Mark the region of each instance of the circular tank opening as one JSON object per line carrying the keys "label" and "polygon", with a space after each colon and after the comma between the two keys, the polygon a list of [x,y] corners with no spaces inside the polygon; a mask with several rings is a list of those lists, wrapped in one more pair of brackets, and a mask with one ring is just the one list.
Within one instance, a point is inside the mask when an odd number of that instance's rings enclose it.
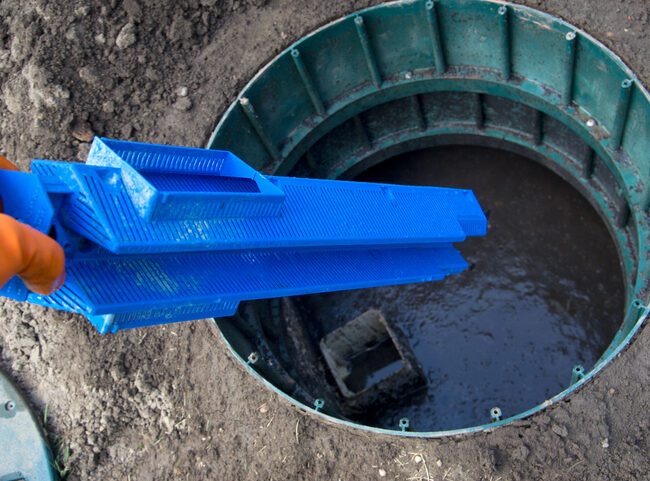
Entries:
{"label": "circular tank opening", "polygon": [[473,268],[440,282],[304,296],[293,300],[316,352],[319,339],[370,309],[377,309],[404,335],[423,368],[427,386],[393,403],[352,415],[355,421],[382,428],[396,428],[401,417],[407,417],[412,427],[425,431],[449,430],[483,424],[490,420],[490,408],[497,405],[505,415],[526,411],[569,386],[573,367],[579,364],[589,371],[611,341],[623,317],[624,287],[617,252],[605,224],[581,194],[552,172],[516,153],[492,148],[462,145],[426,149],[396,156],[355,177],[361,181],[471,188],[489,213],[489,238],[471,238],[458,247]]}
{"label": "circular tank opening", "polygon": [[[492,1],[385,3],[334,22],[305,37],[277,57],[252,79],[218,124],[208,147],[231,150],[260,170],[282,174],[471,188],[491,215],[487,238],[467,241],[459,248],[475,268],[445,282],[246,303],[235,318],[215,320],[225,340],[252,375],[296,404],[336,423],[383,432],[429,437],[487,429],[533,414],[585,384],[628,344],[648,313],[648,281],[650,106],[648,95],[631,71],[617,57],[592,38],[560,20],[525,7]],[[355,356],[338,360],[330,333],[342,328],[355,348]]]}

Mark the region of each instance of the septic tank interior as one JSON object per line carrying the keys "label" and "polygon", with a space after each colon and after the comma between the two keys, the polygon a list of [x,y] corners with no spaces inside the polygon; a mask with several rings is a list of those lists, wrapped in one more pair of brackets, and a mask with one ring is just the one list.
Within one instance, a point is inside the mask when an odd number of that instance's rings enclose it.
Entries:
{"label": "septic tank interior", "polygon": [[[399,10],[398,38],[386,38],[374,13],[361,16],[378,68],[380,89],[374,84],[356,24],[335,27],[347,38],[355,76],[338,91],[315,76],[314,55],[334,38],[295,46],[327,114],[320,118],[288,47],[341,18],[351,21],[360,8],[380,2],[282,0],[107,2],[4,1],[0,2],[0,90],[6,109],[0,117],[1,152],[27,170],[31,158],[85,159],[91,135],[182,145],[205,146],[212,130],[223,118],[221,141],[257,167],[292,175],[419,183],[467,181],[490,212],[489,236],[460,246],[465,256],[487,249],[491,236],[518,235],[510,241],[544,249],[540,256],[519,258],[493,280],[495,284],[537,265],[525,295],[515,297],[512,290],[487,288],[484,305],[501,301],[490,295],[501,292],[513,307],[504,321],[513,321],[516,307],[527,312],[526,322],[566,327],[563,335],[545,337],[512,329],[512,341],[496,327],[488,335],[451,328],[439,331],[438,349],[423,353],[411,328],[428,316],[431,299],[424,303],[412,289],[387,290],[407,300],[386,298],[386,291],[360,292],[263,304],[250,320],[261,321],[265,312],[294,312],[309,326],[343,327],[369,308],[379,309],[386,323],[407,335],[398,339],[417,355],[428,383],[425,397],[405,397],[377,417],[333,412],[341,389],[326,370],[322,390],[309,387],[314,374],[298,368],[294,388],[275,393],[283,379],[268,352],[283,344],[265,332],[266,353],[252,336],[214,335],[208,321],[100,337],[80,317],[4,302],[0,327],[0,365],[22,390],[47,434],[58,465],[70,479],[367,479],[642,479],[648,473],[650,340],[635,314],[635,298],[648,305],[647,284],[638,282],[647,272],[647,206],[638,200],[647,189],[647,125],[643,104],[648,79],[647,6],[643,0],[625,2],[532,0],[520,2],[550,14],[553,20],[514,4],[508,12],[512,76],[505,82],[494,28],[501,22],[496,5],[471,13],[473,2],[437,3],[445,72],[436,75],[434,51],[423,45],[412,68],[391,57],[407,39],[429,39],[426,11]],[[426,424],[416,410],[420,405],[441,415],[435,388],[468,388],[462,374],[465,358],[479,368],[466,370],[468,376],[498,368],[518,381],[519,389],[481,379],[481,393],[448,401],[452,409]],[[510,364],[484,367],[479,354],[450,347],[450,342],[490,345],[484,352],[517,355],[536,370],[527,377]],[[252,91],[247,83],[280,54],[286,73],[284,89]],[[563,38],[577,28],[572,104],[563,108]],[[634,78],[620,152],[609,145],[619,102],[617,92],[625,78]],[[542,238],[518,229],[501,198],[517,200],[521,210],[550,225]],[[239,98],[249,97],[268,147],[240,107]],[[469,329],[480,319],[444,292]],[[326,329],[310,331],[318,349],[312,365],[328,370],[319,345]],[[505,182],[515,176],[512,191],[486,192],[478,184]],[[575,362],[584,366],[586,377],[567,394]],[[590,34],[622,57],[640,79],[609,52],[597,62],[601,46]],[[448,166],[465,162],[505,166],[468,171]],[[567,349],[554,356],[541,352],[544,340]],[[535,49],[523,51],[525,32],[541,39]],[[481,427],[483,432],[451,437],[460,426]],[[562,135],[581,139],[567,157],[558,147],[572,143]],[[501,258],[474,261],[472,275]],[[556,367],[536,365],[532,353],[559,363]],[[432,368],[441,349],[449,372]],[[530,384],[546,391],[524,398],[521,391]],[[232,116],[245,132],[222,130]],[[548,286],[549,278],[574,282],[572,287]],[[503,421],[491,422],[491,407],[500,407]],[[405,127],[401,131],[385,124],[389,116]],[[530,71],[534,63],[550,76],[542,78]],[[253,349],[259,349],[256,364],[245,364]],[[450,105],[435,95],[454,91]],[[581,227],[564,216],[582,214]],[[535,347],[527,349],[523,340],[535,335]],[[321,396],[326,402],[314,413],[315,400]],[[539,198],[531,199],[523,190],[527,185]],[[595,62],[597,75],[582,69]],[[368,433],[373,425],[391,430]],[[279,111],[277,122],[265,108]],[[500,350],[503,343],[521,350]],[[296,108],[287,114],[278,104]],[[427,321],[425,328],[445,326]],[[410,419],[403,433],[402,416]],[[511,404],[515,392],[522,404]]]}
{"label": "septic tank interior", "polygon": [[491,407],[498,406],[506,415],[525,411],[567,388],[573,367],[578,364],[590,370],[612,340],[623,314],[623,283],[616,250],[604,224],[585,199],[559,177],[522,156],[493,148],[456,146],[419,151],[394,157],[356,177],[369,181],[470,187],[490,212],[489,237],[466,241],[461,248],[472,269],[442,282],[309,296],[295,300],[299,312],[314,340],[371,308],[379,309],[405,336],[426,373],[427,387],[400,401],[362,414],[355,420],[379,427],[395,428],[402,417],[408,417],[413,428],[425,431],[445,430],[485,424]]}
{"label": "septic tank interior", "polygon": [[[440,283],[312,296],[251,304],[233,319],[215,320],[224,337],[250,371],[260,375],[293,402],[352,426],[402,435],[437,436],[487,429],[524,417],[565,396],[608,363],[614,352],[626,345],[644,314],[648,289],[647,257],[649,188],[648,131],[650,124],[650,98],[631,71],[612,53],[588,35],[554,17],[514,5],[472,0],[395,2],[369,8],[324,26],[287,48],[254,76],[218,123],[208,147],[232,150],[264,171],[293,175],[474,188],[484,209],[493,214],[486,239],[473,239],[460,248],[473,265],[467,272]],[[379,320],[363,324],[371,309]]]}

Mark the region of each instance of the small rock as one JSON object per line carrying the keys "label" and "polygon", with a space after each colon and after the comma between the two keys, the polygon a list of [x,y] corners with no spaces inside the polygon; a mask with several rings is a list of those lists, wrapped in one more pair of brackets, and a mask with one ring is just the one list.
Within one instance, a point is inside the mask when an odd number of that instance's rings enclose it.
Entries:
{"label": "small rock", "polygon": [[192,107],[192,102],[190,98],[186,97],[181,97],[177,99],[177,100],[174,104],[174,108],[181,111],[187,111],[191,109]]}
{"label": "small rock", "polygon": [[104,33],[100,33],[96,35],[95,35],[94,39],[98,44],[103,45],[106,43],[106,39]]}
{"label": "small rock", "polygon": [[49,108],[66,104],[70,97],[70,92],[61,86],[54,83],[47,75],[44,69],[34,64],[30,63],[23,69],[22,74],[28,85],[28,96],[33,105],[40,109],[44,107]]}
{"label": "small rock", "polygon": [[86,17],[90,11],[90,6],[84,5],[86,6],[81,6],[76,9],[75,9],[74,13],[76,17]]}
{"label": "small rock", "polygon": [[71,129],[70,133],[77,141],[88,143],[92,141],[95,134],[92,129],[90,125],[86,122],[78,122],[80,121],[74,123]]}
{"label": "small rock", "polygon": [[184,87],[179,87],[176,92],[179,97],[185,97],[187,96],[189,92],[188,88],[183,86]]}
{"label": "small rock", "polygon": [[439,458],[436,462],[436,466],[440,468],[441,466],[442,468],[442,464],[443,464],[441,460]]}
{"label": "small rock", "polygon": [[92,85],[96,85],[100,83],[101,79],[97,72],[93,68],[88,66],[83,66],[85,67],[80,68],[78,72],[80,78],[84,81]]}
{"label": "small rock", "polygon": [[153,81],[158,81],[161,79],[161,75],[154,69],[148,66],[145,70],[145,77],[150,80]]}
{"label": "small rock", "polygon": [[41,360],[40,347],[37,345],[33,347],[29,356],[30,360],[31,365],[37,364]]}
{"label": "small rock", "polygon": [[601,445],[602,445],[603,448],[607,449],[609,446],[609,442],[608,438],[604,438]]}
{"label": "small rock", "polygon": [[120,382],[122,379],[122,377],[117,366],[114,366],[109,369],[109,373],[114,382]]}
{"label": "small rock", "polygon": [[8,70],[11,66],[11,57],[10,50],[8,49],[0,49],[0,71]]}
{"label": "small rock", "polygon": [[553,424],[551,428],[552,431],[556,434],[561,437],[565,437],[568,436],[568,431],[566,427],[562,425],[557,424]]}
{"label": "small rock", "polygon": [[265,403],[261,405],[259,409],[259,412],[263,414],[267,413],[269,410],[269,408],[267,404]]}
{"label": "small rock", "polygon": [[420,455],[416,455],[414,458],[414,462],[417,464],[421,463],[422,461],[422,457]]}
{"label": "small rock", "polygon": [[65,37],[68,41],[75,42],[79,42],[82,40],[83,36],[83,29],[78,25],[73,25],[66,31],[65,36]]}
{"label": "small rock", "polygon": [[172,432],[174,424],[173,420],[170,416],[165,413],[164,413],[160,415],[159,420],[159,424],[164,427],[165,430],[168,434]]}
{"label": "small rock", "polygon": [[386,472],[384,469],[379,469],[379,471],[378,472],[380,477],[385,477],[387,473]]}
{"label": "small rock", "polygon": [[122,137],[126,139],[130,138],[133,134],[134,132],[134,127],[132,124],[128,123],[122,127],[121,132]]}
{"label": "small rock", "polygon": [[109,101],[105,101],[102,105],[102,111],[106,113],[114,113],[115,109],[115,103],[111,100],[107,100]]}
{"label": "small rock", "polygon": [[129,22],[123,26],[118,35],[116,39],[116,45],[120,50],[125,49],[131,46],[136,43],[136,38],[135,25]]}

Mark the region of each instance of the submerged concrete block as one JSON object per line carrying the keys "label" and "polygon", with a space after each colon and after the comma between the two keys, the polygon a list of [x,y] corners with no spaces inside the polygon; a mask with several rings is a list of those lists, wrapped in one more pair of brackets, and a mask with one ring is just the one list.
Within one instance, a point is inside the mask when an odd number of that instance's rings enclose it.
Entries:
{"label": "submerged concrete block", "polygon": [[425,386],[426,379],[410,347],[402,336],[390,326],[379,310],[371,309],[322,338],[320,345],[321,351],[341,393],[351,410],[360,410],[372,407],[376,408],[404,397]]}

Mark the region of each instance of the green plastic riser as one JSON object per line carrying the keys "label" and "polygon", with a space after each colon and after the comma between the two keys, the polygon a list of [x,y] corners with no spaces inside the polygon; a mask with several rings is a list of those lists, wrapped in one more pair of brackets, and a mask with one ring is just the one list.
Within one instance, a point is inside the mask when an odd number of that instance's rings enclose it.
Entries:
{"label": "green plastic riser", "polygon": [[[600,42],[558,18],[520,5],[474,0],[411,1],[386,3],[337,20],[304,37],[271,61],[251,80],[217,125],[208,147],[231,150],[254,167],[269,173],[349,178],[375,164],[395,155],[429,146],[461,143],[493,146],[522,153],[555,171],[585,195],[604,219],[616,242],[626,281],[626,315],[613,342],[594,368],[581,380],[546,403],[516,416],[469,430],[486,429],[526,416],[555,401],[592,378],[628,343],[641,324],[650,302],[649,264],[650,224],[650,96],[630,69]],[[438,436],[458,432],[400,433],[415,436]],[[231,329],[226,340],[241,345]]]}

